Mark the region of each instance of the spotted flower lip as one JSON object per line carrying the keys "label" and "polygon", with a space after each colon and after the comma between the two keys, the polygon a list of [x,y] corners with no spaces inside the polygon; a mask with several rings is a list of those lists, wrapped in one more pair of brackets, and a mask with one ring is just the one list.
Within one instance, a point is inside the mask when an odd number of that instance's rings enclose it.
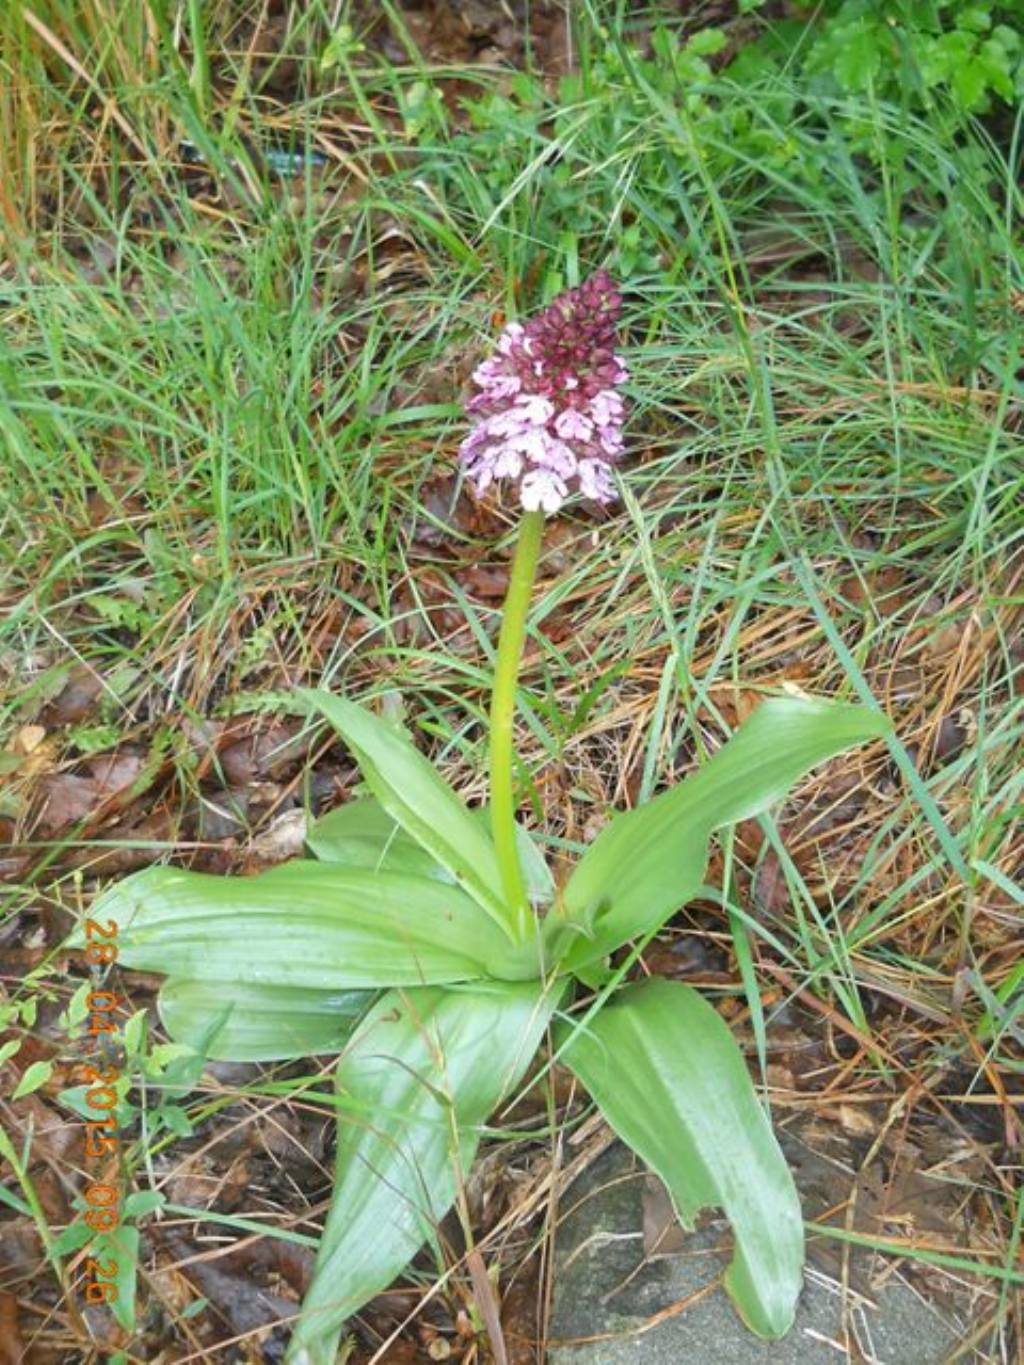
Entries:
{"label": "spotted flower lip", "polygon": [[624,451],[622,428],[626,405],[616,387],[628,378],[627,366],[615,349],[622,297],[608,272],[601,269],[576,288],[564,292],[526,323],[509,322],[498,337],[495,353],[476,367],[472,377],[477,390],[465,406],[476,424],[460,445],[460,459],[479,496],[500,480],[513,485],[522,509],[554,514],[574,493],[606,505],[616,498],[612,464]]}

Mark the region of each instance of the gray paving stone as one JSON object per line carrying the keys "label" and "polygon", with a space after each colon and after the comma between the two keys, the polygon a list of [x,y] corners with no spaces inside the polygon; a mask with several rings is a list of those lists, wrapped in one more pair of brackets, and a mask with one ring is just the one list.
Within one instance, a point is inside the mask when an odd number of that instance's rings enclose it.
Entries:
{"label": "gray paving stone", "polygon": [[[718,1275],[726,1261],[720,1251],[727,1239],[724,1223],[715,1219],[686,1238],[683,1252],[645,1259],[643,1233],[644,1169],[626,1149],[616,1143],[574,1184],[563,1201],[564,1216],[556,1243],[555,1295],[550,1332],[550,1365],[802,1365],[840,1365],[848,1357],[842,1346],[841,1297],[832,1278],[812,1268],[808,1273],[795,1325],[783,1342],[765,1343],[745,1330],[723,1290],[717,1287],[699,1298],[699,1291]],[[873,1303],[854,1295],[858,1304],[849,1323],[864,1361],[885,1365],[941,1365],[960,1340],[961,1332],[903,1281],[893,1278]],[[651,1327],[651,1319],[696,1294],[698,1298],[679,1312],[666,1314]]]}

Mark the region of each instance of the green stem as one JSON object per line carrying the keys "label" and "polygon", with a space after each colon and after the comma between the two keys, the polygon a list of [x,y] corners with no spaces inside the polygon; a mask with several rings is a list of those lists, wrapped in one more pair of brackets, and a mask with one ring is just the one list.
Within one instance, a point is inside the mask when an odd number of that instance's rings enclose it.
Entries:
{"label": "green stem", "polygon": [[536,511],[525,513],[522,520],[502,617],[490,714],[490,774],[492,831],[506,900],[513,917],[513,928],[518,941],[526,941],[530,928],[530,909],[516,845],[515,802],[513,772],[513,732],[516,685],[525,633],[526,619],[542,541],[544,513]]}

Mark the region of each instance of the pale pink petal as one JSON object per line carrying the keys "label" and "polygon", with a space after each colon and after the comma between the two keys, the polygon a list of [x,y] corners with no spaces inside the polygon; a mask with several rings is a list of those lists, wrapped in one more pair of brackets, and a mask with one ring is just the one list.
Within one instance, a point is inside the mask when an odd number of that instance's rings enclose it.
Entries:
{"label": "pale pink petal", "polygon": [[603,503],[615,500],[615,491],[610,466],[601,460],[584,460],[579,462],[578,470],[580,490],[584,496]]}
{"label": "pale pink petal", "polygon": [[519,476],[523,466],[522,454],[516,448],[516,441],[523,438],[513,438],[495,448],[493,464],[494,476],[498,478],[515,478]]}
{"label": "pale pink petal", "polygon": [[510,438],[508,445],[513,445],[519,454],[534,463],[544,463],[549,436],[543,427],[531,427]]}
{"label": "pale pink petal", "polygon": [[546,424],[554,414],[555,410],[554,405],[549,399],[541,395],[531,394],[521,394],[516,400],[515,408],[531,425],[542,426]]}
{"label": "pale pink petal", "polygon": [[570,478],[576,473],[577,467],[576,457],[570,446],[564,442],[545,433],[546,439],[544,456],[540,463],[563,478]]}
{"label": "pale pink petal", "polygon": [[487,419],[486,426],[489,433],[494,436],[505,437],[519,434],[529,429],[529,422],[522,409],[517,405],[500,412]]}
{"label": "pale pink petal", "polygon": [[575,409],[569,408],[561,412],[555,419],[554,427],[558,435],[566,439],[588,440],[593,431],[593,424],[588,417]]}
{"label": "pale pink petal", "polygon": [[501,367],[502,361],[497,357],[490,357],[477,366],[472,375],[473,382],[480,386],[485,386],[497,377],[503,372]]}
{"label": "pale pink petal", "polygon": [[488,381],[484,387],[484,391],[489,401],[497,401],[517,395],[521,390],[522,382],[517,375],[502,375]]}
{"label": "pale pink petal", "polygon": [[472,429],[460,444],[460,454],[467,458],[472,455],[491,439],[486,423],[481,423]]}
{"label": "pale pink petal", "polygon": [[621,453],[624,444],[620,428],[616,426],[608,426],[601,429],[598,434],[600,446],[607,455],[615,456]]}
{"label": "pale pink petal", "polygon": [[559,476],[547,470],[535,469],[528,472],[523,478],[520,484],[520,495],[523,508],[528,511],[535,511],[542,508],[548,515],[558,511],[568,494],[567,486]]}
{"label": "pale pink petal", "polygon": [[497,347],[498,351],[504,356],[511,355],[523,333],[523,325],[516,323],[509,323],[498,338]]}
{"label": "pale pink petal", "polygon": [[623,402],[620,396],[613,390],[604,389],[598,392],[591,401],[589,407],[590,414],[599,427],[604,427],[621,420],[623,413]]}

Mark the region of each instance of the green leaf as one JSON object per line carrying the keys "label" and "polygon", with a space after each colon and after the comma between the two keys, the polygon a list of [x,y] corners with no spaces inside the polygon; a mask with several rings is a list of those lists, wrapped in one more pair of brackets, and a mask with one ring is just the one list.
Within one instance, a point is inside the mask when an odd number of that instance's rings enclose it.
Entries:
{"label": "green leaf", "polygon": [[93,983],[91,979],[82,982],[73,994],[61,1016],[61,1023],[73,1036],[77,1036],[77,1026],[83,1022],[89,1013],[87,1001],[93,989]]}
{"label": "green leaf", "polygon": [[350,866],[427,877],[454,885],[454,876],[399,825],[374,796],[350,801],[324,815],[313,824],[306,837],[306,845],[318,859]]}
{"label": "green leaf", "polygon": [[701,1208],[721,1207],[731,1223],[735,1238],[734,1253],[724,1283],[746,1325],[760,1337],[782,1337],[791,1326],[802,1281],[804,1239],[800,1204],[793,1180],[751,1083],[743,1057],[723,1020],[695,990],[677,982],[656,979],[625,988],[584,1027],[557,1026],[556,1035],[562,1058],[586,1086],[612,1128],[666,1183],[681,1222],[688,1228]]}
{"label": "green leaf", "polygon": [[320,690],[300,689],[298,695],[313,709],[320,712],[340,734],[356,758],[366,782],[387,812],[471,894],[508,936],[512,937],[494,845],[481,825],[405,735],[360,706]]}
{"label": "green leaf", "polygon": [[337,1066],[339,1132],[336,1185],[311,1284],[286,1358],[293,1365],[330,1365],[341,1324],[373,1296],[388,1287],[426,1241],[434,1240],[437,1226],[469,1172],[483,1122],[521,1079],[547,1026],[560,992],[545,992],[539,983],[440,990],[424,989],[390,992],[369,1013]]}
{"label": "green leaf", "polygon": [[134,1191],[125,1198],[121,1216],[125,1219],[141,1219],[153,1212],[163,1208],[167,1201],[167,1196],[162,1192],[151,1189]]}
{"label": "green leaf", "polygon": [[364,50],[364,44],[356,39],[354,29],[347,23],[342,23],[334,30],[321,55],[320,62],[320,70],[325,73],[337,66],[345,63],[353,56]]}
{"label": "green leaf", "polygon": [[[252,877],[217,877],[163,866],[146,869],[107,889],[91,906],[91,917],[117,922],[119,959],[123,965],[194,980],[335,990],[471,980],[485,974],[485,962],[500,959],[508,944],[502,932],[457,888],[429,879],[296,859]],[[81,928],[72,937],[69,946],[84,947]]]}
{"label": "green leaf", "polygon": [[686,48],[689,52],[702,56],[715,55],[724,49],[728,41],[727,35],[723,30],[716,28],[706,28],[692,34],[686,44]]}
{"label": "green leaf", "polygon": [[957,28],[978,33],[986,32],[991,26],[992,20],[989,6],[967,4],[958,9],[955,18],[955,23]]}
{"label": "green leaf", "polygon": [[[307,845],[318,859],[362,867],[431,877],[455,885],[454,875],[440,864],[391,817],[376,798],[370,797],[348,802],[318,819],[306,838]],[[516,825],[518,851],[530,901],[535,905],[547,904],[554,897],[554,883],[546,861],[526,829]],[[469,812],[485,831],[489,830],[489,809],[485,807]]]}
{"label": "green leaf", "polygon": [[52,1250],[55,1255],[63,1257],[87,1244],[97,1235],[91,1227],[80,1219],[76,1219],[61,1230],[53,1240]]}
{"label": "green leaf", "polygon": [[866,90],[871,82],[877,78],[881,67],[883,54],[882,35],[876,25],[861,20],[847,27],[835,56],[833,68],[836,79],[845,90],[852,92]]}
{"label": "green leaf", "polygon": [[[155,1118],[175,1136],[182,1138],[190,1137],[194,1132],[194,1126],[186,1111],[178,1105],[170,1104],[161,1104],[155,1112]],[[154,1132],[159,1130],[154,1127]]]}
{"label": "green leaf", "polygon": [[200,1050],[210,1059],[232,1061],[268,1061],[304,1057],[314,1054],[341,1051],[353,1027],[375,997],[371,991],[316,990],[305,987],[240,984],[237,980],[219,982],[173,979],[166,982],[158,997],[159,1014],[170,1037]]}
{"label": "green leaf", "polygon": [[974,60],[957,67],[952,74],[952,87],[961,106],[968,110],[982,108],[985,104],[988,86],[988,74],[983,64],[979,61]]}
{"label": "green leaf", "polygon": [[124,1048],[129,1057],[139,1054],[144,1048],[148,1015],[146,1009],[142,1008],[134,1012],[125,1023],[122,1032]]}
{"label": "green leaf", "polygon": [[[579,862],[565,889],[564,906],[569,926],[578,926],[580,935],[562,962],[571,971],[603,957],[634,936],[655,930],[702,885],[709,836],[718,828],[757,815],[782,798],[793,783],[815,765],[852,746],[883,735],[891,727],[884,714],[866,708],[805,699],[781,698],[766,700],[714,756],[691,777],[637,809],[615,816]],[[551,936],[566,933],[566,918],[550,915],[544,925]]]}
{"label": "green leaf", "polygon": [[127,1224],[122,1224],[115,1231],[98,1234],[90,1248],[90,1257],[105,1267],[114,1262],[115,1273],[110,1279],[117,1290],[117,1298],[110,1303],[110,1310],[118,1324],[127,1332],[134,1332],[136,1327],[136,1287],[140,1234],[138,1228]]}
{"label": "green leaf", "polygon": [[31,1064],[22,1075],[12,1095],[12,1100],[17,1100],[35,1092],[51,1078],[53,1071],[53,1061],[36,1061]]}

